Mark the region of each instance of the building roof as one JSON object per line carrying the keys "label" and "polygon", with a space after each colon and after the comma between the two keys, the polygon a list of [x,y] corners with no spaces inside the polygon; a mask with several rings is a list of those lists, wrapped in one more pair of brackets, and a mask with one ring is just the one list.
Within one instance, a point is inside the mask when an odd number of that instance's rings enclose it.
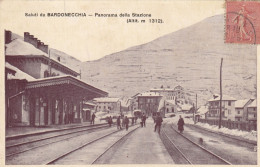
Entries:
{"label": "building roof", "polygon": [[168,88],[154,88],[149,90],[152,92],[153,91],[174,91],[174,89]]}
{"label": "building roof", "polygon": [[193,106],[189,104],[185,104],[181,105],[182,110],[190,110]]}
{"label": "building roof", "polygon": [[13,66],[7,62],[5,62],[5,67],[12,70],[16,72],[15,75],[12,75],[8,74],[7,77],[8,80],[13,79],[17,79],[21,80],[24,79],[28,81],[36,80],[35,79],[35,78],[31,76],[26,73],[25,73],[17,68]]}
{"label": "building roof", "polygon": [[201,106],[197,111],[198,114],[206,114],[204,113],[208,112],[208,106]]}
{"label": "building roof", "polygon": [[257,100],[255,99],[252,103],[247,106],[249,107],[257,107]]}
{"label": "building roof", "polygon": [[[9,57],[13,57],[28,58],[39,57],[47,59],[49,59],[49,58],[48,54],[47,54],[39,49],[38,49],[29,43],[25,42],[21,39],[17,38],[18,39],[15,39],[11,42],[10,43],[5,45],[6,46],[6,50],[5,55]],[[66,68],[66,69],[71,71],[77,75],[79,75],[80,74],[67,65],[64,64],[60,62],[55,59],[51,58],[51,62],[55,64],[59,65]]]}
{"label": "building roof", "polygon": [[169,104],[175,105],[175,100],[166,100],[167,103],[171,103]]}
{"label": "building roof", "polygon": [[133,96],[131,97],[133,98],[139,95],[141,93],[138,93]]}
{"label": "building roof", "polygon": [[84,104],[91,106],[95,106],[97,105],[91,102],[84,102]]}
{"label": "building roof", "polygon": [[145,93],[141,93],[137,96],[140,97],[160,97],[163,95],[158,94],[160,93],[154,92],[143,92]]}
{"label": "building roof", "polygon": [[235,108],[244,108],[244,107],[246,104],[246,102],[247,104],[250,99],[242,99],[244,100],[239,100],[235,101]]}
{"label": "building roof", "polygon": [[[222,101],[236,101],[236,99],[232,97],[226,95],[222,95]],[[216,94],[213,96],[216,98],[213,98],[207,101],[210,101],[208,102],[215,101],[220,101],[220,95]]]}
{"label": "building roof", "polygon": [[101,103],[99,102],[105,103],[105,102],[109,103],[118,102],[119,100],[119,98],[103,97],[105,98],[95,98],[94,101],[98,102]]}
{"label": "building roof", "polygon": [[35,88],[52,86],[67,85],[73,85],[77,86],[81,90],[85,90],[89,92],[92,92],[99,95],[100,96],[107,96],[108,94],[108,93],[104,91],[87,84],[83,81],[79,79],[69,75],[64,75],[62,76],[58,76],[43,78],[39,79],[35,79],[31,81],[28,82],[26,86],[26,89],[31,89]]}

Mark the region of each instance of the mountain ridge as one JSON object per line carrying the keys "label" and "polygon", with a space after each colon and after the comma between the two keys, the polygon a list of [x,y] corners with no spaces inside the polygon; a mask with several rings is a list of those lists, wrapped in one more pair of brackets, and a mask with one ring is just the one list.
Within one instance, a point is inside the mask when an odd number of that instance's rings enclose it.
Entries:
{"label": "mountain ridge", "polygon": [[129,48],[103,57],[94,61],[83,62],[81,65],[82,73],[82,79],[93,85],[97,85],[100,89],[105,89],[109,92],[111,96],[131,96],[139,92],[143,92],[155,87],[160,87],[161,85],[174,87],[178,85],[183,86],[187,93],[190,94],[190,98],[194,100],[196,94],[198,94],[200,104],[204,104],[214,93],[219,93],[219,76],[220,60],[222,56],[224,60],[223,65],[223,93],[234,97],[238,99],[256,97],[256,45],[224,44],[224,15],[217,15],[205,19],[193,25],[171,33],[162,36],[147,43],[135,46]]}

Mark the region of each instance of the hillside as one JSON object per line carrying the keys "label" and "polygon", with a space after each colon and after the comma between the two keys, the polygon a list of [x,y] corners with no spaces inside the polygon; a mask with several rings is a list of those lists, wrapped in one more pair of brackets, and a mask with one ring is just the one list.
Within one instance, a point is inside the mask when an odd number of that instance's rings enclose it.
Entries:
{"label": "hillside", "polygon": [[221,57],[223,57],[223,93],[234,97],[238,99],[256,97],[256,56],[257,50],[255,45],[227,44],[224,43],[224,15],[220,15],[211,17],[191,26],[163,36],[143,45],[135,46],[117,53],[106,56],[98,60],[82,63],[82,78],[89,83],[107,91],[112,96],[132,96],[138,92],[142,92],[161,85],[173,87],[179,85],[183,86],[187,94],[191,99],[195,99],[195,94],[198,94],[199,104],[203,104],[211,97],[213,93],[219,93],[219,70]]}

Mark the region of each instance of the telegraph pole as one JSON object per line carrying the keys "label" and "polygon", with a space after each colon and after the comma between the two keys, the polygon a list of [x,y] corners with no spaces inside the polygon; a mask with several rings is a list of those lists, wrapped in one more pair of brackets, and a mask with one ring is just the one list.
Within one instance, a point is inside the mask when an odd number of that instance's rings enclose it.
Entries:
{"label": "telegraph pole", "polygon": [[219,123],[219,130],[221,128],[221,124],[222,114],[222,68],[223,58],[221,58],[220,73],[220,108]]}
{"label": "telegraph pole", "polygon": [[[197,110],[197,93],[196,96],[196,102],[195,111],[194,111],[196,114]],[[196,119],[194,119],[194,125],[196,123]]]}

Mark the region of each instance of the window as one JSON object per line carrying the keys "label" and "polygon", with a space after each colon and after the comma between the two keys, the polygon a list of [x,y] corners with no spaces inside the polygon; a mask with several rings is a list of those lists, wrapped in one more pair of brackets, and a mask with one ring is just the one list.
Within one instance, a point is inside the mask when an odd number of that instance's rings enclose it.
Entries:
{"label": "window", "polygon": [[256,114],[254,114],[254,118],[256,118]]}
{"label": "window", "polygon": [[231,106],[231,101],[228,101],[228,106]]}
{"label": "window", "polygon": [[228,110],[228,114],[230,115],[231,114],[231,110]]}
{"label": "window", "polygon": [[239,111],[238,109],[237,114],[240,114],[240,110]]}

